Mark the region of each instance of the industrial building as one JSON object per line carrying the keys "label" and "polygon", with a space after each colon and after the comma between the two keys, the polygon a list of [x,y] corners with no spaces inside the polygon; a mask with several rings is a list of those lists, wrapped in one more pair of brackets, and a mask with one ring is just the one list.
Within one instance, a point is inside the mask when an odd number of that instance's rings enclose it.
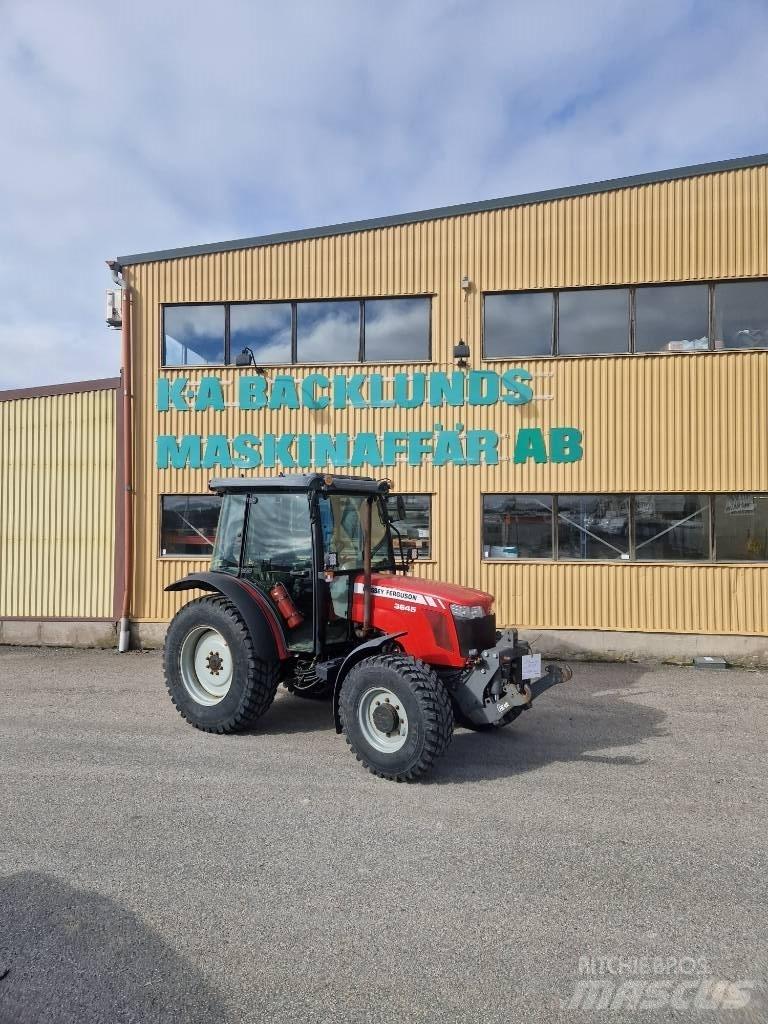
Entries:
{"label": "industrial building", "polygon": [[[406,519],[396,524],[417,556],[412,572],[484,589],[495,595],[498,624],[521,626],[548,652],[687,659],[697,653],[723,653],[733,661],[768,663],[768,155],[400,216],[119,258],[110,263],[122,296],[124,389],[82,392],[94,406],[81,414],[82,442],[69,442],[50,399],[0,394],[3,464],[2,564],[22,566],[0,589],[0,616],[6,636],[13,621],[129,617],[133,644],[157,644],[181,598],[164,586],[206,563],[216,527],[219,500],[207,490],[210,477],[316,470],[387,477],[406,501]],[[54,534],[66,546],[72,533],[95,542],[60,554],[73,565],[66,582],[37,555],[32,573],[26,554]],[[42,432],[57,443],[46,446],[47,464],[73,482],[70,490],[41,489],[39,459],[26,483],[20,479]]]}

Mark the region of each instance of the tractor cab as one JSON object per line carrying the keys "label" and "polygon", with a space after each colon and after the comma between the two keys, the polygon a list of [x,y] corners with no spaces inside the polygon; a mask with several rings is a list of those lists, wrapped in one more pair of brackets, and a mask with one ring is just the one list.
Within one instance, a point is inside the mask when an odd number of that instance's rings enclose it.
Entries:
{"label": "tractor cab", "polygon": [[223,498],[210,570],[191,574],[165,588],[171,591],[203,590],[207,594],[183,606],[169,625],[164,651],[165,684],[180,713],[197,728],[224,733],[248,729],[267,711],[281,682],[296,696],[311,698],[332,697],[335,724],[359,758],[373,772],[390,779],[411,781],[424,773],[449,742],[455,722],[477,731],[505,726],[530,707],[535,696],[571,674],[552,666],[542,675],[541,660],[514,630],[497,631],[492,594],[454,584],[407,576],[409,566],[387,508],[388,482],[370,478],[310,474],[265,478],[213,480],[209,488]]}
{"label": "tractor cab", "polygon": [[355,583],[365,574],[367,563],[371,572],[394,574],[397,568],[407,569],[407,562],[397,566],[386,502],[388,485],[364,478],[324,477],[312,475],[248,480],[214,480],[209,486],[223,498],[210,570],[229,573],[259,589],[279,610],[290,609],[290,615],[283,617],[287,648],[293,653],[321,656],[354,642],[365,624],[352,620]]}

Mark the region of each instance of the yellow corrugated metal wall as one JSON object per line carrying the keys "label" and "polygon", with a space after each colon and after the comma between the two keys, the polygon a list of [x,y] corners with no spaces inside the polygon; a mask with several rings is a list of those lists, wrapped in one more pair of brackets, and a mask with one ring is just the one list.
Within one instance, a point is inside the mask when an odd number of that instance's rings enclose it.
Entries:
{"label": "yellow corrugated metal wall", "polygon": [[0,401],[0,618],[25,618],[112,619],[113,613],[115,530],[115,484],[116,456],[115,389],[108,389]]}
{"label": "yellow corrugated metal wall", "polygon": [[[446,410],[378,410],[192,413],[153,411],[157,375],[198,377],[199,371],[160,371],[160,304],[166,302],[349,297],[432,294],[433,369],[452,367],[452,347],[461,336],[471,345],[473,368],[527,367],[535,376],[537,394],[554,396],[520,407],[462,408],[458,417],[468,428],[488,426],[505,435],[521,425],[575,425],[584,431],[585,458],[576,464],[460,468],[388,468],[396,490],[433,493],[433,563],[418,565],[418,573],[482,587],[497,594],[500,623],[546,628],[580,628],[715,633],[768,633],[768,569],[762,566],[480,562],[482,492],[603,492],[768,490],[768,353],[736,352],[545,359],[485,362],[481,356],[482,292],[494,290],[690,281],[768,276],[768,168],[758,167],[384,229],[139,265],[128,272],[135,289],[134,315],[137,470],[135,617],[153,622],[169,618],[182,599],[163,593],[163,586],[201,563],[158,557],[159,495],[206,491],[209,472],[154,469],[154,439],[157,434],[308,431],[431,430],[436,419],[445,420]],[[237,370],[216,370],[234,401]],[[366,364],[365,371],[391,374],[414,366]],[[464,274],[473,282],[468,298],[459,285]]]}

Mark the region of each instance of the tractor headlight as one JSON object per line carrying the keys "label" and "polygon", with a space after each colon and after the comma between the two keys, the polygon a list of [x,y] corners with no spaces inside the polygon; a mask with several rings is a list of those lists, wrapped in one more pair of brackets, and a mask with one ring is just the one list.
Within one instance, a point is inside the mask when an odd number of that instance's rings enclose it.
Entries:
{"label": "tractor headlight", "polygon": [[467,619],[480,618],[486,615],[485,609],[481,605],[469,606],[451,604],[450,609],[452,614],[455,619]]}

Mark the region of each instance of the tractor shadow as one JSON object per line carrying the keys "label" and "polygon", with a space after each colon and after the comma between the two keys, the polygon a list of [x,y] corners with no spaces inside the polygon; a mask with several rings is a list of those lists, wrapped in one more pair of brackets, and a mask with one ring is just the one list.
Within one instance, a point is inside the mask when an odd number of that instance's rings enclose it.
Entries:
{"label": "tractor shadow", "polygon": [[331,699],[310,699],[297,697],[281,687],[278,691],[273,704],[261,720],[251,729],[242,735],[288,734],[334,730],[334,723]]}
{"label": "tractor shadow", "polygon": [[669,731],[663,726],[668,716],[662,711],[633,701],[633,685],[649,671],[642,665],[593,665],[578,663],[574,670],[574,679],[545,693],[534,706],[505,728],[481,734],[457,727],[446,756],[439,761],[426,781],[437,785],[506,778],[536,770],[555,763],[593,763],[622,768],[642,768],[651,763],[650,758],[636,751],[621,754],[620,747],[636,747],[647,740],[667,736]]}
{"label": "tractor shadow", "polygon": [[[480,733],[457,727],[445,756],[440,758],[422,784],[450,784],[507,778],[560,762],[589,762],[618,767],[641,768],[650,761],[637,751],[621,753],[621,748],[635,747],[647,740],[667,735],[665,713],[632,700],[635,684],[650,670],[642,665],[576,663],[573,681],[553,688],[541,696],[532,709],[503,729]],[[254,730],[252,734],[286,734],[333,730],[331,702],[300,699],[281,690],[269,712]]]}
{"label": "tractor shadow", "polygon": [[140,1021],[144,1024],[182,1022],[186,1024],[219,1024],[230,1019],[223,999],[194,964],[171,948],[159,934],[143,923],[137,915],[107,896],[72,886],[54,876],[37,872],[21,872],[0,879],[0,1024],[39,1024],[49,1022],[107,1021],[117,1024]]}

